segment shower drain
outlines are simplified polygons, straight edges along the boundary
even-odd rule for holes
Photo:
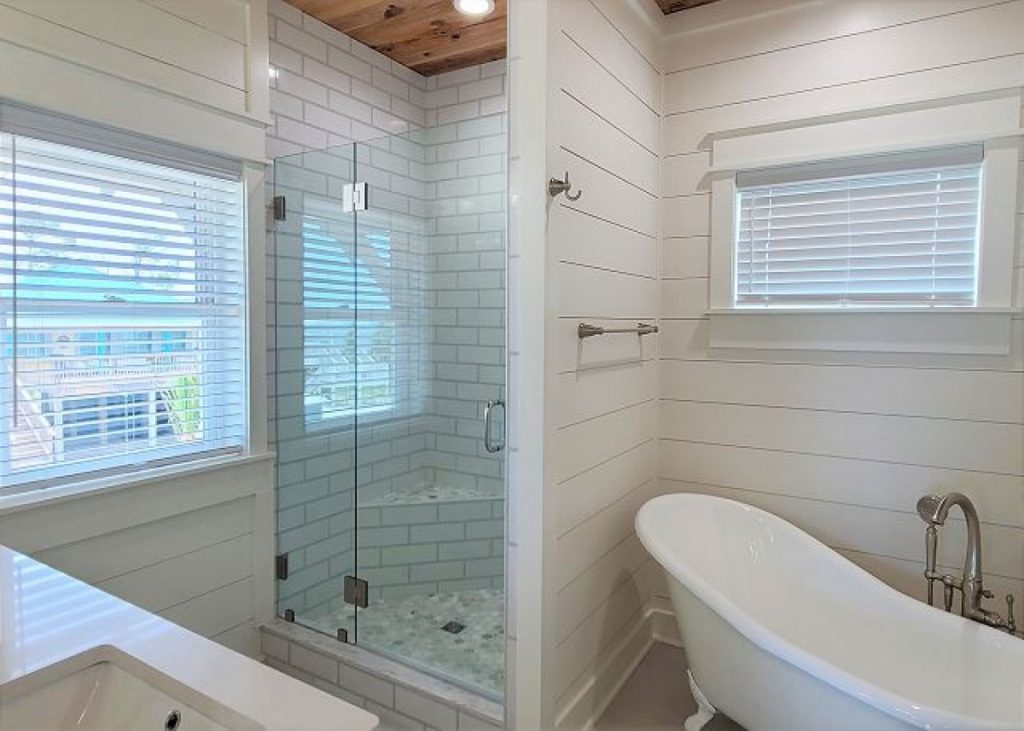
[[[464,630],[466,626],[459,622],[453,620],[448,622],[440,628],[444,631],[453,634],[459,634]]]

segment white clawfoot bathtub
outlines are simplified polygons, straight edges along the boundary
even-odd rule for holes
[[[788,522],[765,511],[730,500],[699,494],[673,494],[652,499],[639,512],[635,523],[642,543],[667,572],[671,596],[694,681],[709,703],[751,731],[881,731],[919,729],[954,731],[1024,730],[1024,641],[931,607],[894,590]],[[687,731],[698,729],[709,716],[706,712],[688,720]]]

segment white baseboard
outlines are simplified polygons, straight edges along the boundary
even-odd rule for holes
[[[556,716],[556,727],[560,729],[579,729],[583,731],[590,731],[641,662],[656,641],[681,646],[674,616],[666,602],[656,597],[645,607],[642,618],[631,631],[625,634],[605,660],[598,665],[573,698]]]

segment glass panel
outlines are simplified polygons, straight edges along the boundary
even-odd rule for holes
[[[359,509],[358,574],[369,582],[369,607],[359,611],[359,644],[500,700],[504,685],[504,451],[488,452],[484,443],[484,417],[488,402],[503,401],[505,386],[505,248],[506,150],[504,114],[448,125],[356,144],[356,179],[369,182],[369,210],[357,214],[357,258],[366,269],[356,280],[358,308],[355,335],[358,364],[356,473]],[[493,406],[492,449],[502,445],[504,412],[500,404]]]
[[[337,637],[340,629],[351,643],[356,641],[355,613],[343,600],[344,576],[355,574],[355,419],[358,407],[357,297],[360,280],[368,275],[354,252],[356,218],[341,206],[344,185],[353,182],[354,147],[346,145],[327,150],[303,153],[277,159],[274,164],[274,195],[286,197],[286,220],[275,222],[273,261],[275,312],[275,386],[274,437],[278,457],[277,494],[277,552],[288,556],[288,578],[278,581],[278,612],[304,625]]]

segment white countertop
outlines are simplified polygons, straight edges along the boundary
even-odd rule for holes
[[[0,546],[0,686],[99,645],[110,645],[266,727],[267,731],[320,730],[369,731],[377,726],[378,719],[366,711],[301,682],[14,551]]]

